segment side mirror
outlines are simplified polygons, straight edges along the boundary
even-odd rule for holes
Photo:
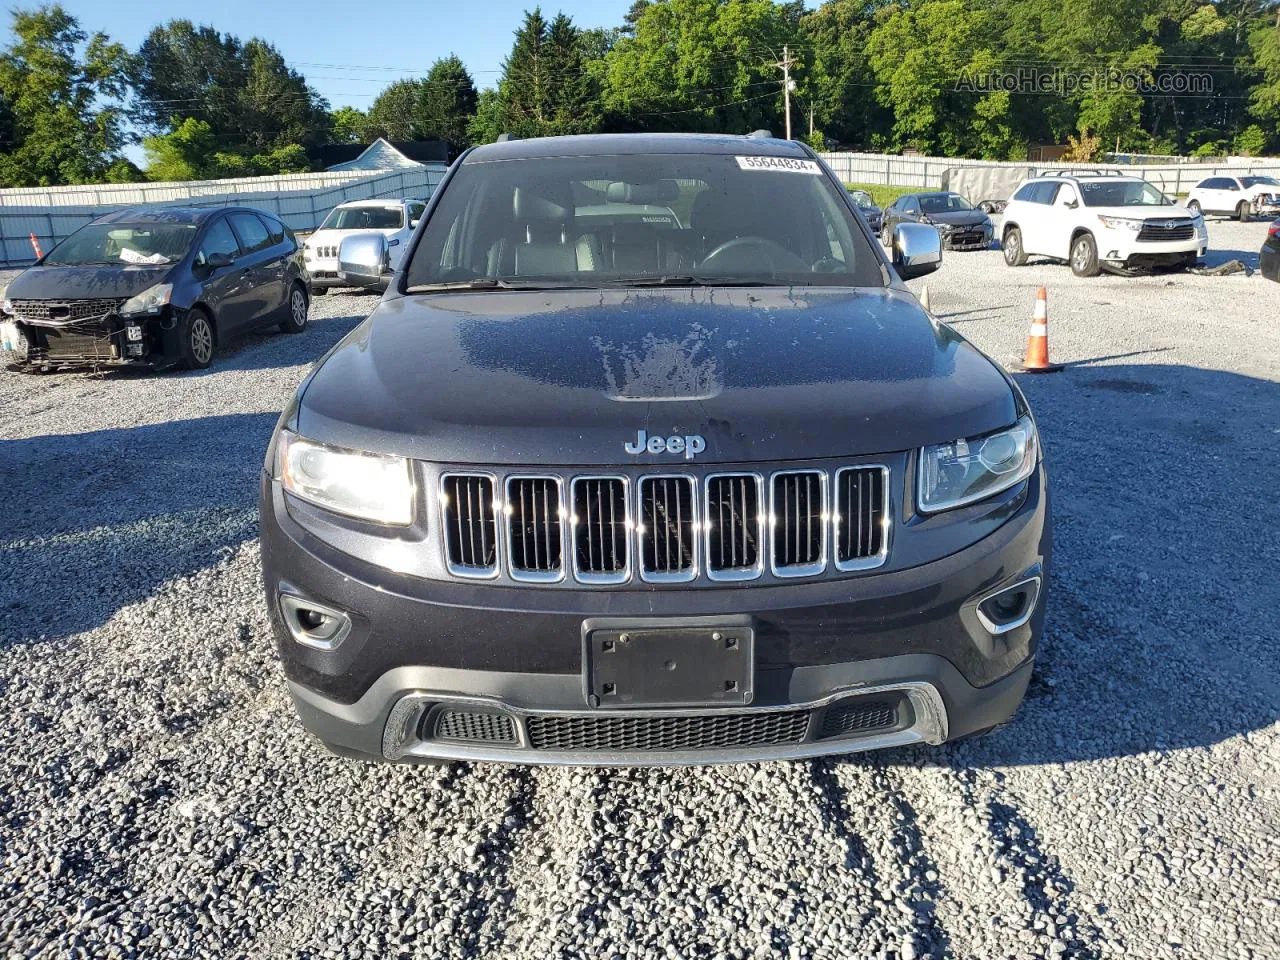
[[[204,256],[202,264],[212,270],[227,267],[232,265],[234,260],[229,254],[222,252],[213,252]]]
[[[417,219],[412,219],[409,224],[410,229],[416,229],[420,221]]]
[[[1065,202],[1064,206],[1070,209],[1075,209],[1079,207],[1079,200],[1072,199]]]
[[[929,225],[900,223],[895,227],[893,235],[893,264],[900,278],[904,280],[913,279],[934,272],[940,266],[942,259],[942,246],[941,237],[937,228]]]
[[[353,234],[342,240],[339,249],[338,278],[350,285],[364,287],[376,287],[384,285],[390,273],[386,236],[380,233]]]

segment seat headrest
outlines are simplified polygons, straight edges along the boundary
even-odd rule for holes
[[[527,187],[516,186],[514,190],[513,203],[513,213],[516,220],[521,223],[540,222],[564,222],[571,218],[573,210],[572,198],[566,193],[563,197],[551,197],[531,192]]]

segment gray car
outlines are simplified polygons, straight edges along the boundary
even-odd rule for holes
[[[1014,380],[960,335],[924,312],[901,280],[936,268],[942,256],[934,227],[900,225],[889,262],[835,177],[806,145],[760,137],[650,134],[507,141],[470,150],[451,168],[378,308],[313,370],[282,415],[265,460],[260,501],[264,591],[288,685],[303,724],[340,755],[419,763],[463,759],[575,764],[697,763],[801,757],[964,738],[1008,721],[1025,694],[1043,624],[1050,552],[1049,492],[1034,419]],[[384,241],[370,234],[344,240],[339,266],[348,282],[384,283]],[[619,204],[667,210],[624,217]]]
[[[196,208],[152,206],[125,208],[104,215],[71,234],[8,285],[1,324],[6,352],[17,357],[17,368],[32,371],[88,365],[204,369],[212,363],[219,345],[247,332],[269,326],[297,334],[307,326],[309,297],[298,243],[290,229],[270,213],[243,207]]]

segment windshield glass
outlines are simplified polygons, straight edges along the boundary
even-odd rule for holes
[[[858,190],[850,190],[849,194],[851,198],[858,207],[864,209],[869,209],[874,207],[875,205],[871,195],[864,191]]]
[[[944,213],[966,211],[973,209],[971,205],[962,197],[957,194],[949,193],[947,194],[919,195],[919,204],[923,213],[927,214]]]
[[[1083,181],[1079,183],[1085,206],[1101,207],[1152,206],[1172,205],[1172,202],[1160,191],[1149,183],[1142,181],[1118,180]]]
[[[1278,181],[1274,178],[1269,176],[1249,176],[1240,178],[1242,185],[1246,188],[1262,185],[1265,186],[1276,186],[1280,185],[1280,181]]]
[[[709,283],[883,286],[880,264],[836,186],[816,162],[808,160],[705,154],[674,154],[538,158],[464,163],[451,177],[432,213],[406,272],[409,291],[437,284],[541,285],[590,287]]]
[[[131,224],[88,224],[52,249],[43,262],[48,265],[127,264],[158,264],[175,262],[183,257],[190,247],[197,231],[196,224],[153,223]]]
[[[403,225],[403,210],[398,207],[354,206],[352,207],[336,207],[326,218],[319,229],[349,230],[398,229]]]

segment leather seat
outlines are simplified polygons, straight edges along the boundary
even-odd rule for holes
[[[513,192],[512,216],[515,235],[502,238],[490,248],[488,260],[488,276],[536,276],[592,272],[600,269],[601,261],[598,242],[591,234],[575,234],[573,222],[573,202],[566,183],[564,192],[556,197],[532,193],[528,188],[517,186]]]

